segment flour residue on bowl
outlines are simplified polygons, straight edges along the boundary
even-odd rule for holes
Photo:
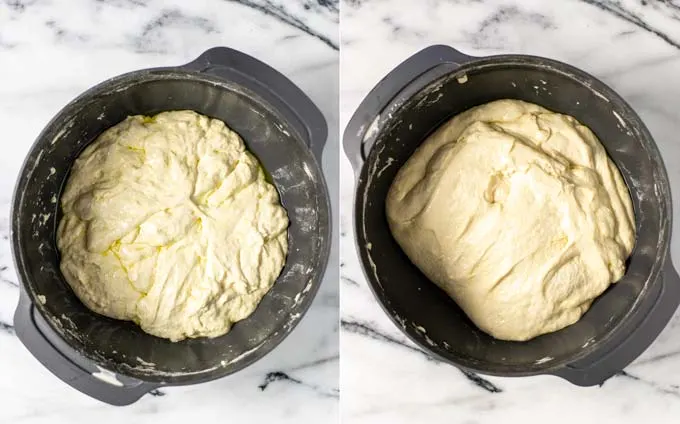
[[[365,241],[366,239],[365,251],[368,262],[374,277],[377,284],[382,287],[381,281],[378,275],[376,264],[372,257],[371,250],[372,244],[369,239],[366,224],[366,211],[369,205],[368,196],[369,191],[373,182],[373,179],[377,177],[377,171],[378,173],[377,165],[380,161],[380,156],[383,152],[386,146],[382,145],[380,147],[374,146],[374,149],[377,148],[376,157],[372,162],[369,169],[368,174],[362,195],[363,201],[363,216],[361,224],[362,234]]]
[[[279,182],[276,186],[277,189],[282,195],[291,191],[298,190],[307,186],[306,181],[298,181],[294,184],[290,184],[288,183],[296,180],[293,177],[293,171],[291,170],[289,165],[285,165],[274,170],[270,172],[272,177],[275,181]]]
[[[92,373],[92,376],[104,382],[114,386],[120,387],[124,387],[124,384],[118,380],[116,374],[97,365],[97,368],[99,371]]]
[[[311,207],[295,207],[293,210],[294,214],[293,215],[295,222],[300,227],[301,231],[305,232],[309,232],[314,230],[317,219],[317,214],[316,210]]]
[[[309,178],[311,181],[316,182],[316,177],[315,175],[309,167],[310,166],[306,163],[308,162],[303,162],[302,165],[302,167],[305,173]]]
[[[239,362],[257,350],[267,342],[266,338],[265,340],[260,343],[254,347],[250,349],[249,349],[232,359],[228,361],[221,361],[221,366],[225,367],[232,364]]]
[[[612,113],[619,123],[618,127],[622,130],[626,130],[627,135],[633,135],[628,127],[626,122],[617,111],[613,110],[612,109]]]
[[[284,325],[285,330],[290,330],[299,320],[301,318],[302,314],[298,312],[291,314],[288,320]]]
[[[425,328],[420,325],[417,324],[412,322],[411,324],[416,331],[425,339],[426,343],[433,347],[438,345],[427,335],[427,332]]]
[[[283,134],[287,136],[290,136],[290,133],[281,125],[277,123],[276,125],[275,123],[276,128]]]
[[[590,337],[590,338],[586,340],[586,341],[582,346],[582,348],[586,348],[590,345],[595,341],[595,337]]]
[[[41,214],[43,213],[39,214],[39,226],[44,226],[48,221],[51,216],[51,213],[49,213]]]
[[[293,174],[292,173],[289,168],[288,165],[275,169],[274,171],[271,171],[271,175],[276,179],[281,179],[286,180],[291,179]]]
[[[435,97],[436,98],[429,98],[430,94],[433,94],[437,91],[432,91],[434,92],[429,93],[425,96],[416,104],[415,108],[421,108],[424,106],[430,106],[438,102],[443,97],[443,93],[437,93]]]
[[[390,157],[388,157],[385,165],[378,171],[377,176],[379,178],[385,170],[389,168],[392,164],[394,162],[394,158]]]
[[[138,362],[144,366],[150,368],[155,368],[156,366],[156,364],[151,362],[144,361],[143,359],[138,356],[134,359]]]
[[[534,364],[539,365],[543,364],[544,363],[548,362],[554,359],[553,357],[547,356],[542,358],[541,358],[534,362]]]
[[[598,97],[602,99],[608,103],[611,101],[605,96],[601,93],[593,88],[592,87],[589,83],[585,83],[585,84],[592,93]]]
[[[379,116],[378,114],[369,126],[366,132],[363,137],[363,142],[365,142],[373,137],[378,133],[380,124],[380,115]]]
[[[57,143],[60,139],[71,131],[76,119],[74,115],[60,130],[53,138],[50,142],[50,145],[53,145]]]

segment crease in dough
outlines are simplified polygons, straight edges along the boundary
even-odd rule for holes
[[[64,214],[58,228],[57,245],[61,254],[60,268],[67,281],[84,304],[93,311],[112,318],[135,321],[146,333],[176,341],[196,337],[218,337],[228,332],[233,323],[248,317],[274,283],[284,265],[287,249],[288,218],[274,187],[266,181],[264,172],[256,158],[247,151],[241,138],[222,122],[190,111],[162,112],[154,117],[132,116],[101,134],[76,160],[61,199]]]
[[[451,296],[479,328],[498,339],[523,341],[561,329],[576,322],[588,309],[593,300],[624,275],[626,260],[632,251],[635,240],[634,213],[629,193],[620,173],[593,132],[572,117],[554,113],[540,106],[516,100],[498,100],[463,112],[444,124],[421,145],[398,172],[389,190],[386,202],[386,213],[392,234],[410,259],[431,280]]]

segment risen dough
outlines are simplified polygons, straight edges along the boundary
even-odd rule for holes
[[[145,332],[175,341],[190,337],[217,337],[228,332],[232,324],[249,316],[274,282],[283,267],[287,250],[287,214],[280,204],[275,188],[267,182],[258,161],[247,152],[241,139],[222,122],[190,111],[163,112],[153,118],[133,116],[106,131],[78,157],[74,165],[61,200],[63,216],[58,229],[57,244],[61,254],[61,270],[78,297],[93,311],[113,318],[135,321]]]
[[[632,250],[635,237],[633,210],[630,197],[621,175],[594,134],[572,117],[554,113],[536,105],[514,100],[501,100],[470,109],[446,123],[424,142],[398,172],[387,197],[387,216],[392,233],[409,258],[434,282],[449,294],[480,329],[499,339],[521,341],[563,328],[577,321],[598,295],[624,275],[626,260]]]

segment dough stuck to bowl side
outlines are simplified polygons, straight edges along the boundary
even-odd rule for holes
[[[61,255],[61,271],[80,300],[94,312],[117,319],[134,321],[147,333],[175,341],[196,337],[218,337],[228,332],[233,323],[248,317],[274,283],[284,265],[287,252],[288,218],[274,186],[268,183],[257,159],[247,151],[241,138],[222,122],[190,111],[162,112],[154,117],[132,116],[101,134],[76,160],[61,198],[63,217],[58,226],[57,245]]]
[[[626,260],[632,251],[635,240],[635,224],[631,199],[621,174],[591,130],[572,117],[552,112],[540,106],[516,100],[500,100],[473,108],[454,117],[427,138],[398,172],[385,200],[388,223],[395,239],[414,264],[432,281],[450,295],[480,329],[500,340],[525,341],[540,335],[559,330],[576,322],[589,308],[593,300],[624,275]]]

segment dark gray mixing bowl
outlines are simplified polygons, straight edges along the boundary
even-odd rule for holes
[[[599,80],[569,65],[544,58],[521,55],[470,57],[446,46],[432,46],[421,51],[398,66],[371,91],[354,114],[344,133],[344,148],[357,174],[354,221],[357,249],[369,284],[380,304],[396,325],[425,351],[464,370],[500,376],[557,375],[579,385],[596,385],[622,369],[646,349],[668,322],[680,302],[680,280],[670,261],[669,246],[671,234],[671,196],[668,178],[659,152],[650,134],[640,119],[623,99]],[[513,342],[497,340],[478,329],[449,296],[428,280],[408,259],[391,235],[385,215],[385,198],[397,171],[434,129],[455,115],[474,106],[505,98],[524,100],[576,118],[595,132],[620,170],[631,193],[636,221],[637,239],[624,278],[599,297],[579,322],[562,330],[524,342]]]
[[[321,113],[306,95],[284,76],[258,60],[231,49],[215,47],[185,66],[141,70],[110,79],[89,90],[64,107],[42,132],[28,154],[17,183],[13,200],[11,230],[13,253],[21,285],[21,295],[15,318],[16,334],[36,358],[60,378],[84,393],[109,403],[120,405],[132,403],[150,390],[161,386],[191,384],[219,378],[242,369],[267,354],[288,335],[308,309],[322,280],[330,251],[331,233],[329,196],[320,165],[321,153],[327,137],[326,123]],[[250,318],[235,324],[228,334],[214,339],[200,338],[174,343],[145,333],[133,323],[106,318],[90,311],[76,297],[61,275],[55,239],[56,228],[60,217],[59,196],[73,162],[80,152],[102,132],[132,114],[152,115],[165,110],[189,109],[221,120],[238,133],[271,176],[290,218],[288,234],[289,251],[284,270]]]

